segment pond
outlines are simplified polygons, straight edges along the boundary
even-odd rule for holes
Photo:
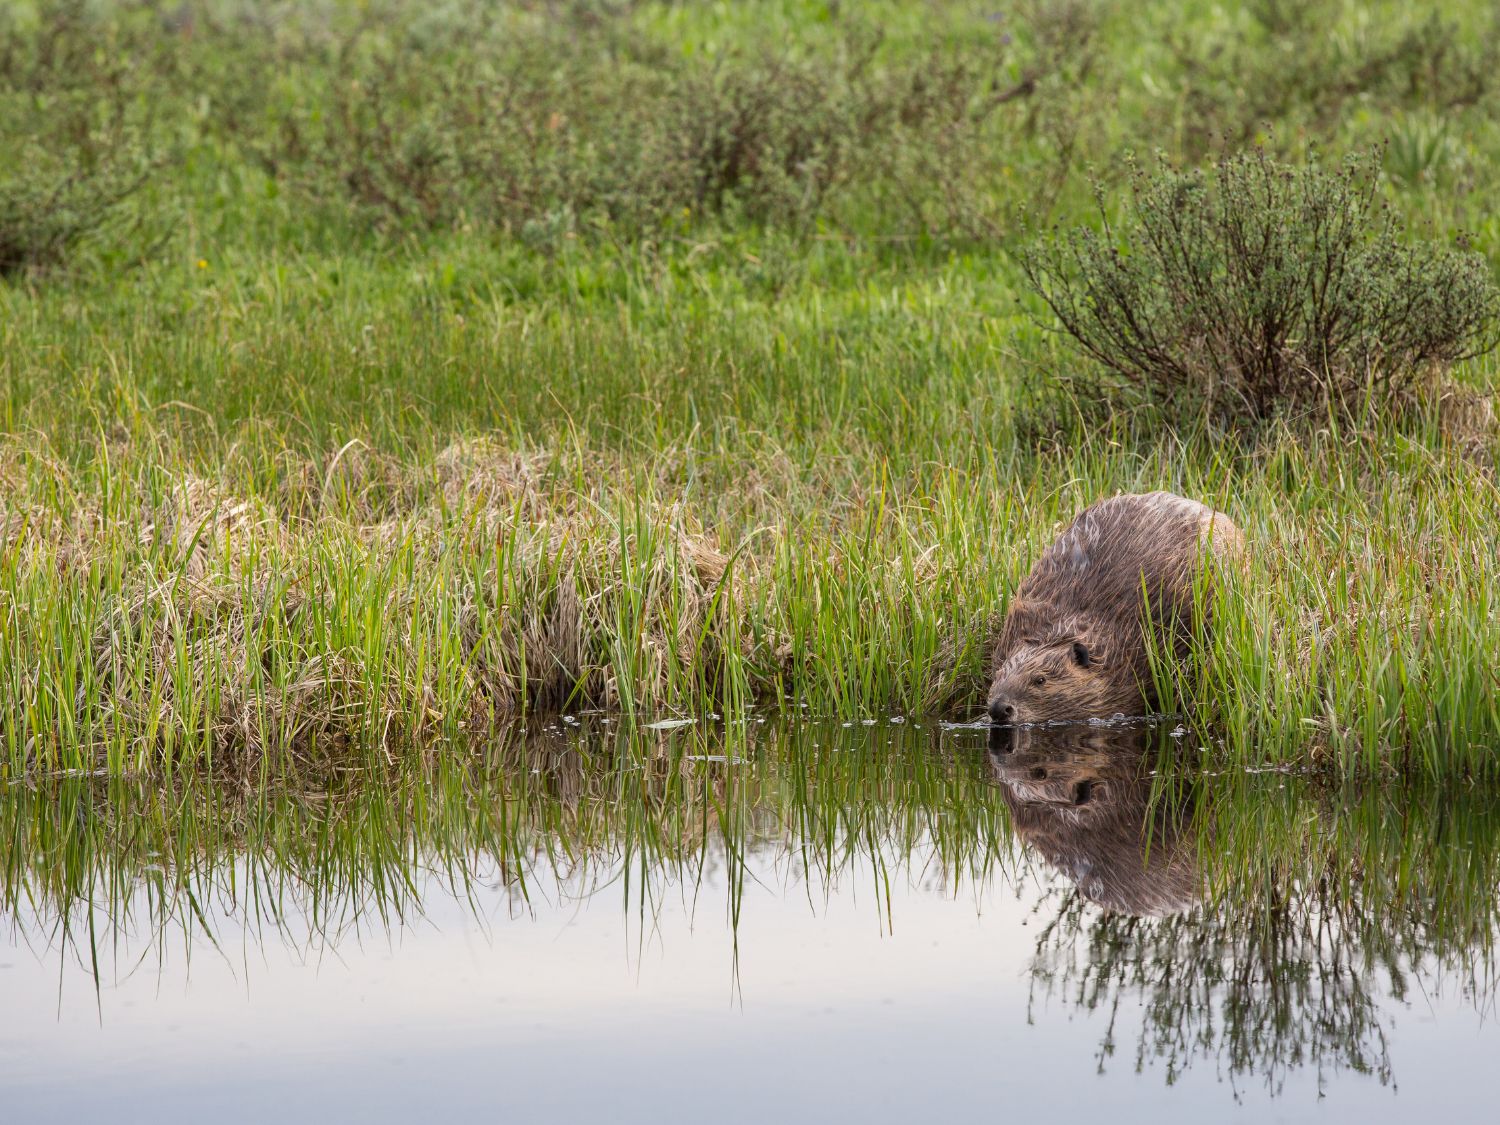
[[[1481,787],[1332,786],[1290,773],[1216,772],[1182,727],[1084,725],[1012,732],[907,719],[830,723],[762,718],[639,726],[587,714],[402,763],[255,780],[30,779],[0,788],[0,1082],[8,1120],[260,1121],[275,1117],[406,1121],[417,1115],[733,1121],[987,1113],[1202,1121],[1227,1112],[1286,1120],[1473,1112],[1500,1046],[1494,1013],[1500,801]]]

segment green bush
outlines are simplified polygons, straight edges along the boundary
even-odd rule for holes
[[[1378,194],[1379,152],[1347,160],[1335,171],[1314,163],[1297,167],[1280,164],[1258,149],[1221,159],[1208,170],[1181,171],[1164,165],[1154,175],[1132,167],[1130,192],[1118,222],[1108,216],[1100,193],[1101,229],[1081,227],[1033,241],[1021,254],[1022,271],[1072,340],[1127,387],[1157,401],[1207,410],[1212,415],[1261,419],[1289,410],[1390,403],[1430,385],[1432,373],[1494,348],[1500,299],[1485,259],[1461,246],[1450,249],[1404,239],[1400,224]]]
[[[1487,33],[1477,33],[1444,13],[1433,12],[1422,18],[1418,9],[1404,18],[1371,19],[1356,31],[1339,31],[1350,12],[1345,0],[1257,0],[1246,7],[1243,21],[1202,34],[1174,30],[1165,43],[1177,66],[1177,99],[1171,107],[1185,153],[1194,157],[1247,145],[1273,122],[1288,140],[1303,133],[1328,138],[1362,113],[1386,115],[1416,111],[1447,115],[1492,103],[1500,48],[1493,16]]]
[[[803,225],[824,213],[830,197],[878,180],[889,185],[897,168],[921,175],[944,148],[975,148],[1007,91],[992,88],[1005,52],[998,39],[986,49],[943,51],[893,64],[879,61],[880,38],[853,33],[835,49],[805,55],[768,49],[731,50],[714,57],[664,55],[618,28],[588,29],[570,46],[547,39],[480,38],[412,64],[409,45],[370,44],[339,59],[326,103],[304,103],[289,114],[266,156],[275,175],[313,198],[346,200],[380,226],[431,228],[470,224],[532,234],[596,225],[649,233],[687,214],[734,212],[760,222]]]
[[[28,140],[10,141],[0,137],[0,207],[0,277],[59,264],[76,244],[119,219],[119,205],[145,182],[151,163],[125,142],[111,142],[111,151],[94,162],[72,164],[58,159]]]
[[[98,22],[81,2],[44,4],[36,29],[24,30],[14,24],[15,13],[0,14],[0,277],[58,264],[76,244],[120,219],[120,204],[143,185],[155,164],[148,151],[150,103],[142,54],[151,41],[142,41],[134,24]]]

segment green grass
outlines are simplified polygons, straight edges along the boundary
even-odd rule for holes
[[[1276,75],[1272,145],[1293,158],[1315,144],[1335,153],[1389,139],[1387,199],[1446,239],[1461,229],[1491,258],[1500,248],[1489,169],[1500,147],[1484,65],[1484,7],[1464,4],[1430,27],[1395,5],[1327,4],[1335,35],[1256,25],[1253,6],[1181,3],[1144,16],[1106,6],[1025,4],[997,26],[984,5],[886,6],[857,19],[815,4],[633,5],[595,15],[501,8],[502,35],[466,35],[468,12],[392,3],[356,52],[332,51],[359,16],[355,6],[303,7],[268,32],[231,4],[205,6],[190,37],[129,5],[102,9],[134,61],[119,86],[128,142],[94,124],[84,149],[107,162],[116,143],[157,161],[146,183],[56,260],[0,280],[0,774],[181,772],[261,761],[369,761],[461,737],[520,710],[607,706],[635,714],[740,714],[752,701],[848,718],[888,712],[966,714],[979,702],[990,634],[1028,564],[1073,512],[1113,490],[1168,488],[1216,503],[1251,537],[1249,570],[1230,584],[1205,657],[1176,675],[1195,716],[1230,760],[1452,775],[1492,770],[1500,717],[1493,361],[1466,364],[1422,410],[1350,424],[1304,417],[1251,433],[1096,401],[1084,363],[1041,324],[1011,254],[1032,223],[1086,219],[1091,165],[1115,208],[1125,148],[1201,159],[1203,127],[1254,140],[1216,44],[1248,75]],[[746,180],[721,203],[655,210],[614,206],[627,160],[588,124],[671,112],[670,92],[711,64],[746,82],[766,49],[828,71],[876,24],[886,31],[867,72],[841,79],[816,152],[777,180]],[[443,101],[434,84],[469,67],[520,76],[516,103],[569,143],[540,150],[542,195],[503,205],[454,171],[429,186],[452,202],[416,222],[347,189],[362,149],[287,141],[279,121],[322,126],[344,90],[357,114],[388,112],[401,137],[521,145],[456,118],[410,116]],[[974,117],[990,78],[972,75],[961,113],[917,129],[863,117],[937,57],[970,68],[995,55],[998,91],[1035,76],[1035,89]],[[14,75],[90,93],[103,56],[72,70],[7,70],[11,102],[33,98]],[[363,102],[393,44],[430,41],[386,102]],[[767,154],[794,143],[779,117],[760,138]],[[835,171],[814,202],[796,167]],[[1454,37],[1439,65],[1417,33]],[[1358,72],[1362,89],[1317,77]],[[39,8],[15,6],[23,33]]]
[[[1026,456],[985,446],[961,462],[909,464],[870,452],[799,471],[786,452],[749,442],[740,455],[665,441],[645,454],[568,445],[520,454],[504,439],[458,443],[428,461],[387,462],[359,444],[322,460],[243,453],[246,476],[276,466],[264,485],[203,477],[166,438],[137,435],[74,467],[34,444],[9,464],[10,546],[0,561],[0,582],[9,600],[0,727],[10,771],[97,768],[129,772],[250,758],[331,754],[353,744],[394,751],[531,708],[618,707],[629,713],[741,713],[747,704],[804,704],[817,714],[967,713],[981,696],[990,635],[1011,591],[1062,520],[1101,493],[1165,486],[1215,500],[1238,520],[1254,544],[1248,572],[1221,591],[1218,627],[1183,687],[1205,723],[1240,760],[1483,772],[1500,725],[1492,655],[1500,642],[1494,599],[1500,500],[1489,474],[1461,451],[1395,431],[1375,436],[1274,436],[1247,454],[1210,442],[1099,437]]]

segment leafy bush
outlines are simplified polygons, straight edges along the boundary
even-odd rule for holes
[[[10,22],[14,15],[0,16],[0,214],[0,277],[58,263],[74,245],[118,219],[120,203],[140,188],[155,164],[147,150],[145,119],[149,114],[143,74],[134,64],[141,44],[121,36],[130,26],[97,24],[83,4],[76,0],[44,6],[40,33],[21,33]]]
[[[79,241],[102,230],[119,217],[118,206],[144,183],[152,163],[126,141],[106,141],[110,151],[92,162],[69,165],[26,139],[16,141],[0,137],[0,192],[0,277],[58,264]]]
[[[1430,373],[1495,347],[1500,300],[1487,263],[1476,252],[1405,241],[1398,221],[1378,195],[1379,152],[1347,160],[1334,172],[1316,163],[1295,167],[1277,163],[1259,149],[1221,159],[1207,171],[1161,168],[1154,176],[1132,166],[1131,189],[1121,221],[1112,222],[1099,195],[1103,229],[1083,227],[1034,241],[1020,256],[1024,274],[1077,345],[1130,387],[1156,400],[1205,406],[1211,413],[1260,419],[1290,408],[1351,407],[1368,398],[1383,404],[1419,388]]]
[[[830,187],[848,176],[861,111],[851,84],[859,59],[830,68],[774,57],[739,60],[713,68],[670,60],[593,56],[590,51],[563,52],[553,44],[521,43],[466,51],[445,64],[414,67],[383,51],[347,62],[348,76],[334,82],[329,105],[289,117],[271,162],[282,178],[319,199],[342,196],[381,226],[447,227],[467,221],[527,233],[564,230],[595,220],[648,231],[682,210],[720,211],[733,206],[759,219],[794,220],[815,214]]]
[[[683,236],[704,215],[780,228],[802,238],[823,225],[899,241],[994,235],[1020,201],[1064,190],[1081,119],[1078,90],[1095,54],[1098,0],[1020,0],[1006,12],[947,16],[915,34],[862,14],[832,10],[801,33],[742,31],[685,49],[633,4],[497,5],[480,0],[310,5],[293,0],[157,3],[138,0],[40,0],[0,8],[0,275],[62,262],[84,240],[118,251],[133,215],[165,234],[164,205],[182,204],[195,220],[175,228],[198,241],[264,222],[299,241],[333,231],[500,233],[545,250],[580,232],[658,241]]]
[[[1356,33],[1336,33],[1348,6],[1340,0],[1259,0],[1246,6],[1244,22],[1205,38],[1174,31],[1166,42],[1180,72],[1178,97],[1170,111],[1180,123],[1183,149],[1191,156],[1247,145],[1273,121],[1288,138],[1303,131],[1326,138],[1348,123],[1360,108],[1382,114],[1420,110],[1442,116],[1489,103],[1493,97],[1500,52],[1499,24],[1479,35],[1438,11],[1421,17],[1372,19]]]
[[[898,206],[928,231],[991,232],[988,196],[1010,138],[1027,132],[1066,164],[1067,113],[1057,107],[1079,55],[1089,50],[1091,26],[1082,0],[1046,0],[1024,6],[1014,26],[1024,45],[998,24],[985,35],[889,50],[878,30],[851,18],[816,44],[747,43],[693,54],[670,51],[628,24],[613,20],[503,35],[461,12],[440,31],[365,32],[335,45],[309,69],[329,77],[326,98],[296,97],[272,142],[258,146],[265,166],[277,179],[310,198],[347,201],[377,226],[421,229],[469,224],[540,236],[598,225],[632,234],[657,232],[690,215],[727,213],[800,228],[841,209]]]

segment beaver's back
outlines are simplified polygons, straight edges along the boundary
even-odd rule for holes
[[[1211,626],[1212,600],[1201,596],[1197,578],[1212,579],[1211,560],[1242,551],[1242,537],[1230,519],[1200,503],[1163,492],[1113,497],[1084,510],[1042,554],[1009,603],[996,648],[987,708],[995,723],[1030,723],[1145,713],[1157,705],[1152,652],[1189,657],[1195,628]]]
[[[1143,589],[1151,600],[1152,617],[1180,616],[1190,608],[1195,574],[1207,557],[1237,555],[1244,545],[1240,531],[1228,517],[1198,502],[1167,492],[1119,495],[1099,502],[1082,512],[1042,554],[1018,591],[1018,600],[1033,606],[1047,605],[1092,619],[1139,623]]]

